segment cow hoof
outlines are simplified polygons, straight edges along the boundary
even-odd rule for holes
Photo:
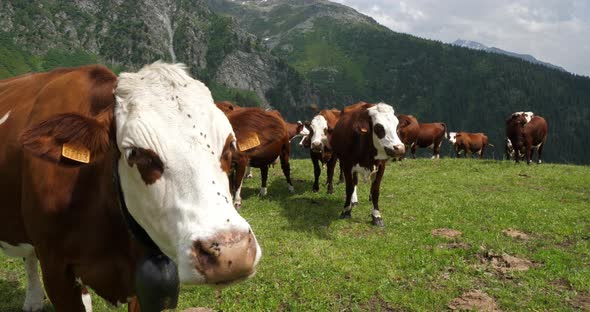
[[[261,187],[259,195],[262,196],[266,196],[267,194],[267,188],[265,187]]]
[[[295,194],[295,189],[292,185],[288,185],[288,189],[289,193],[293,194],[294,192]]]
[[[539,160],[538,159],[537,164],[541,164],[542,162],[543,161]]]
[[[319,187],[313,186],[312,188],[312,192],[314,192],[314,193],[319,191]]]
[[[357,207],[358,206],[358,202],[355,202],[351,203],[351,208]]]
[[[251,173],[247,175],[246,174],[246,178],[249,178],[247,179],[253,178],[253,175]]]
[[[44,301],[44,296],[43,296],[39,298],[32,299],[34,298],[26,298],[23,306],[22,309],[24,312],[39,312],[43,311]]]
[[[379,227],[384,227],[384,222],[382,218],[380,217],[378,217],[372,216],[372,225]]]
[[[351,217],[351,210],[347,210],[349,211],[343,211],[340,216],[340,219],[350,219]]]

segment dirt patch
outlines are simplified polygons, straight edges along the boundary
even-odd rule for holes
[[[444,249],[461,249],[466,250],[470,248],[471,247],[469,244],[465,243],[458,242],[454,242],[452,243],[442,244],[438,245],[439,248]]]
[[[479,290],[474,290],[465,293],[461,296],[452,300],[447,306],[452,310],[456,310],[487,311],[500,311],[494,299]]]
[[[530,236],[527,234],[518,230],[509,228],[504,230],[503,229],[502,233],[507,236],[518,239],[526,241],[530,239]]]
[[[199,307],[195,308],[189,308],[182,311],[183,312],[214,312],[214,310],[209,308],[202,307]]]
[[[376,296],[371,297],[367,303],[360,305],[360,310],[365,311],[379,311],[388,312],[401,311],[393,307],[379,296],[375,295]]]
[[[481,261],[486,264],[488,264],[496,270],[502,273],[525,271],[527,271],[529,268],[537,266],[534,263],[526,259],[516,257],[506,254],[498,255],[485,251],[481,257]]]
[[[445,228],[438,228],[440,229],[435,229],[431,231],[431,234],[434,236],[449,238],[454,238],[458,236],[462,235],[462,232],[456,230]]]
[[[578,295],[573,299],[572,303],[573,307],[586,311],[590,311],[590,293],[582,293]]]

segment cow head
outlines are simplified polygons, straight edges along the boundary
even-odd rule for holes
[[[526,123],[530,122],[532,118],[534,115],[534,113],[530,111],[526,112],[522,112],[522,111],[520,112],[516,112],[512,114],[512,116],[519,115],[521,115],[525,117]]]
[[[134,73],[121,73],[113,96],[112,86],[108,93],[114,106],[97,116],[84,116],[76,114],[60,115],[35,127],[20,137],[26,150],[41,144],[40,151],[50,151],[44,158],[52,159],[48,155],[57,155],[53,160],[61,162],[59,152],[51,152],[66,143],[74,145],[74,151],[87,151],[90,155],[90,164],[97,163],[109,152],[117,151],[121,189],[129,212],[164,254],[177,264],[181,283],[194,283],[224,284],[252,276],[261,255],[261,250],[249,225],[235,210],[232,203],[227,175],[224,171],[228,166],[222,162],[235,146],[234,134],[227,118],[214,104],[210,91],[200,82],[190,78],[182,64],[173,65],[157,62]]]
[[[455,144],[456,142],[457,132],[449,132],[449,137],[448,139],[451,144]]]
[[[394,109],[389,105],[384,103],[380,103],[367,108],[368,114],[372,128],[372,137],[374,146],[377,151],[376,159],[386,159],[390,157],[396,158],[401,157],[405,154],[405,146],[397,135],[398,120],[394,113]],[[360,132],[362,133],[366,130],[361,127]]]
[[[310,149],[314,152],[323,152],[326,147],[329,147],[329,136],[332,130],[328,126],[326,118],[320,114],[318,114],[313,118],[311,122],[307,123],[306,126],[309,132],[310,144]]]

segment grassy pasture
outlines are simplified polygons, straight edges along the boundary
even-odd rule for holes
[[[279,166],[271,169],[268,197],[258,197],[259,171],[255,170],[255,177],[245,181],[242,213],[252,226],[263,249],[263,256],[257,275],[247,282],[220,290],[203,287],[183,287],[180,302],[181,308],[200,306],[227,311],[444,311],[453,299],[470,290],[480,290],[494,299],[498,308],[505,311],[537,310],[568,311],[590,308],[590,167],[546,164],[529,166],[497,161],[447,158],[435,161],[428,159],[409,160],[389,164],[382,184],[380,203],[386,226],[379,229],[370,225],[369,185],[360,183],[359,206],[354,209],[352,220],[338,220],[344,200],[344,185],[336,185],[334,195],[326,195],[324,186],[319,193],[312,193],[313,171],[310,159],[291,161],[296,194],[289,194]],[[0,255],[0,311],[19,311],[25,295],[23,261]],[[501,264],[496,268],[494,264],[503,254],[529,260],[530,269],[522,272]],[[461,231],[462,235],[452,238],[434,237],[431,232],[439,227]],[[127,311],[108,306],[94,295],[94,311]],[[502,233],[509,228],[528,234],[528,239],[512,238]],[[48,303],[46,311],[53,311]],[[325,170],[321,178],[325,182]]]

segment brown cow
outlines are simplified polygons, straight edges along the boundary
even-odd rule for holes
[[[339,159],[346,183],[346,197],[344,209],[339,218],[351,218],[351,210],[358,202],[356,191],[359,173],[369,177],[372,182],[370,199],[373,203],[372,224],[379,226],[384,225],[378,205],[380,184],[384,173],[387,159],[401,157],[405,152],[405,147],[396,133],[398,121],[391,106],[383,103],[371,104],[360,102],[344,109],[332,133],[331,142],[334,152]]]
[[[44,286],[56,311],[86,311],[81,295],[84,283],[111,304],[124,303],[137,293],[149,295],[139,301],[148,312],[165,307],[142,304],[168,291],[162,286],[157,292],[145,293],[150,290],[145,278],[157,280],[170,272],[174,274],[162,282],[177,280],[173,290],[178,291],[178,279],[183,283],[225,283],[251,276],[260,256],[259,247],[249,225],[235,210],[227,199],[230,195],[224,156],[232,152],[233,132],[227,119],[214,105],[209,91],[202,83],[191,78],[181,64],[172,65],[157,62],[134,73],[122,73],[119,79],[107,68],[97,65],[25,75],[0,82],[0,198],[0,248],[10,256],[25,258],[28,283],[24,311],[40,311],[43,306],[44,296],[37,269],[37,258],[40,262]],[[153,256],[170,258],[179,270],[160,272],[151,264],[159,264]],[[175,299],[167,295],[162,299],[173,304]],[[145,277],[144,269],[155,269]],[[229,261],[234,263],[230,269],[224,264]],[[138,262],[143,255],[150,261]]]
[[[433,150],[433,154],[432,158],[436,159],[440,158],[440,149],[443,139],[447,137],[447,128],[445,123],[419,123],[415,117],[411,115],[398,115],[399,123],[398,130],[400,138],[405,145],[410,147],[414,160],[417,147],[424,148],[428,147]]]
[[[461,152],[463,152],[466,158],[468,153],[473,155],[478,154],[482,160],[485,149],[487,145],[494,146],[488,143],[488,138],[485,134],[481,133],[455,132],[449,132],[449,141],[453,146],[456,152],[457,157],[460,157]]]
[[[306,122],[306,127],[309,131],[308,140],[303,143],[304,147],[309,144],[311,158],[314,168],[314,183],[312,189],[313,192],[319,192],[319,177],[321,173],[321,169],[320,162],[327,165],[327,191],[329,194],[333,193],[333,175],[337,159],[333,153],[331,145],[331,132],[338,121],[341,113],[340,110],[335,109],[325,110],[320,111],[310,122]]]
[[[260,195],[267,195],[267,184],[269,165],[273,163],[277,158],[280,158],[281,167],[287,181],[289,191],[294,193],[294,188],[291,181],[289,158],[290,150],[289,137],[286,124],[281,114],[277,111],[267,111],[259,108],[249,107],[231,111],[226,115],[230,122],[236,135],[238,143],[238,150],[233,156],[232,160],[234,167],[230,175],[230,183],[234,199],[234,205],[238,210],[241,205],[241,189],[247,165],[256,168],[260,168],[262,183],[260,191]]]
[[[514,159],[518,163],[522,155],[525,155],[527,164],[530,164],[532,160],[534,150],[537,150],[537,161],[540,165],[543,150],[546,140],[548,127],[545,119],[539,116],[533,116],[528,123],[526,114],[512,114],[506,121],[506,136],[511,142],[515,152]]]

